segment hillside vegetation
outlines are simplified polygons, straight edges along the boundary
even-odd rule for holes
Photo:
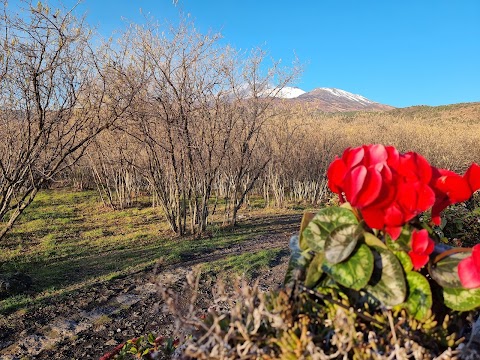
[[[345,147],[358,146],[362,144],[377,143],[393,145],[401,151],[415,151],[424,155],[433,165],[461,172],[473,161],[480,161],[480,150],[477,145],[480,138],[480,103],[463,103],[436,107],[424,106],[418,106],[396,109],[384,112],[369,112],[325,113],[299,107],[291,110],[285,117],[290,125],[291,129],[296,128],[300,129],[296,139],[296,146],[310,148],[309,155],[314,156],[319,144],[329,145],[338,156]]]

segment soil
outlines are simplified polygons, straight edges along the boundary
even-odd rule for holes
[[[200,264],[221,259],[228,256],[266,249],[282,249],[272,267],[263,273],[256,275],[251,281],[258,281],[261,290],[269,290],[281,286],[289,258],[288,239],[298,228],[300,221],[300,215],[292,215],[267,235],[257,236],[248,241],[191,259],[185,259],[177,264],[165,266],[159,264],[155,267],[121,278],[98,284],[76,292],[43,302],[41,305],[25,310],[20,310],[0,318],[0,359],[10,360],[17,359],[97,359],[128,339],[152,332],[157,335],[170,336],[173,330],[173,317],[165,313],[162,308],[163,302],[158,292],[160,284],[167,282],[181,291],[187,273]],[[211,293],[210,289],[215,280],[208,276],[201,280],[199,291],[199,303],[207,307]]]

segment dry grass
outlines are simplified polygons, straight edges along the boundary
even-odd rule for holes
[[[289,136],[295,140],[297,153],[306,153],[311,158],[318,158],[317,163],[322,164],[325,160],[317,153],[323,149],[338,155],[347,147],[373,143],[381,143],[396,146],[401,152],[410,151],[416,151],[426,157],[432,165],[460,172],[464,171],[471,162],[480,162],[480,103],[467,103],[436,107],[420,106],[381,112],[322,113],[300,108],[292,109],[288,116],[283,116],[282,121],[288,120],[290,132]]]
[[[459,351],[452,350],[464,339],[455,340],[455,334],[449,334],[447,319],[442,325],[429,321],[420,324],[403,312],[397,313],[387,310],[373,315],[354,310],[349,304],[340,299],[331,303],[319,303],[305,294],[292,289],[287,289],[266,293],[261,292],[256,285],[250,286],[244,281],[226,284],[219,281],[213,290],[213,302],[207,313],[195,306],[197,298],[198,275],[192,273],[187,276],[184,290],[181,294],[161,286],[161,292],[165,300],[165,306],[175,316],[178,336],[187,340],[180,348],[175,358],[188,359],[232,360],[237,359],[281,359],[285,360],[302,359],[322,360],[333,359],[372,359],[383,360],[390,359],[449,360],[458,359]],[[190,302],[190,306],[185,306],[185,300]]]

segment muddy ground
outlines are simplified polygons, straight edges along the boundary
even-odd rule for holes
[[[177,264],[165,266],[158,264],[154,267],[126,277],[98,284],[62,297],[46,301],[40,305],[27,310],[20,310],[0,318],[0,359],[97,359],[120,343],[137,336],[152,332],[158,335],[171,336],[173,329],[173,317],[163,312],[159,285],[167,281],[180,291],[186,274],[200,264],[221,259],[228,256],[266,249],[282,249],[270,268],[263,273],[254,275],[252,281],[258,281],[261,289],[266,290],[279,286],[283,280],[289,256],[288,243],[289,237],[297,230],[300,217],[293,214],[291,219],[268,235],[257,236],[246,242],[183,261]],[[207,306],[215,279],[211,274],[202,278],[199,290],[200,296],[199,303]]]

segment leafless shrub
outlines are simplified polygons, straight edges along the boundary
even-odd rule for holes
[[[191,23],[183,22],[178,26],[167,27],[153,21],[149,21],[143,26],[133,24],[124,35],[119,45],[123,53],[128,54],[128,70],[142,85],[128,110],[129,120],[116,124],[116,130],[128,135],[127,146],[137,150],[125,159],[150,185],[153,197],[161,207],[172,231],[180,235],[188,233],[199,234],[206,230],[211,209],[210,201],[214,192],[218,195],[224,185],[219,183],[220,179],[228,178],[224,194],[228,194],[231,208],[227,221],[234,224],[236,220],[236,214],[271,158],[265,127],[272,114],[266,112],[277,94],[297,73],[281,69],[278,64],[273,64],[267,71],[263,70],[266,54],[258,49],[247,56],[228,47],[219,46],[219,34],[199,34]],[[109,199],[123,190],[117,186],[106,185],[106,173],[115,174],[108,177],[115,179],[120,173],[124,182],[125,168],[118,156],[113,162],[113,166],[106,171],[106,155],[111,156],[111,143],[103,141],[100,147],[90,153],[93,160],[92,167],[101,192]],[[279,85],[272,89],[268,88],[274,80]]]
[[[17,218],[32,201],[38,191],[45,183],[54,179],[55,175],[76,162],[83,154],[88,144],[101,132],[122,116],[130,104],[133,85],[128,75],[118,68],[107,47],[91,48],[92,33],[83,20],[74,16],[71,10],[53,10],[41,4],[24,3],[25,11],[18,15],[10,12],[6,2],[4,2],[0,22],[2,37],[0,44],[0,101],[2,105],[0,112],[1,131],[0,136],[0,221],[7,221],[0,231],[0,239],[10,229]],[[129,92],[124,90],[121,97],[118,88],[129,89],[130,96],[124,96]]]

